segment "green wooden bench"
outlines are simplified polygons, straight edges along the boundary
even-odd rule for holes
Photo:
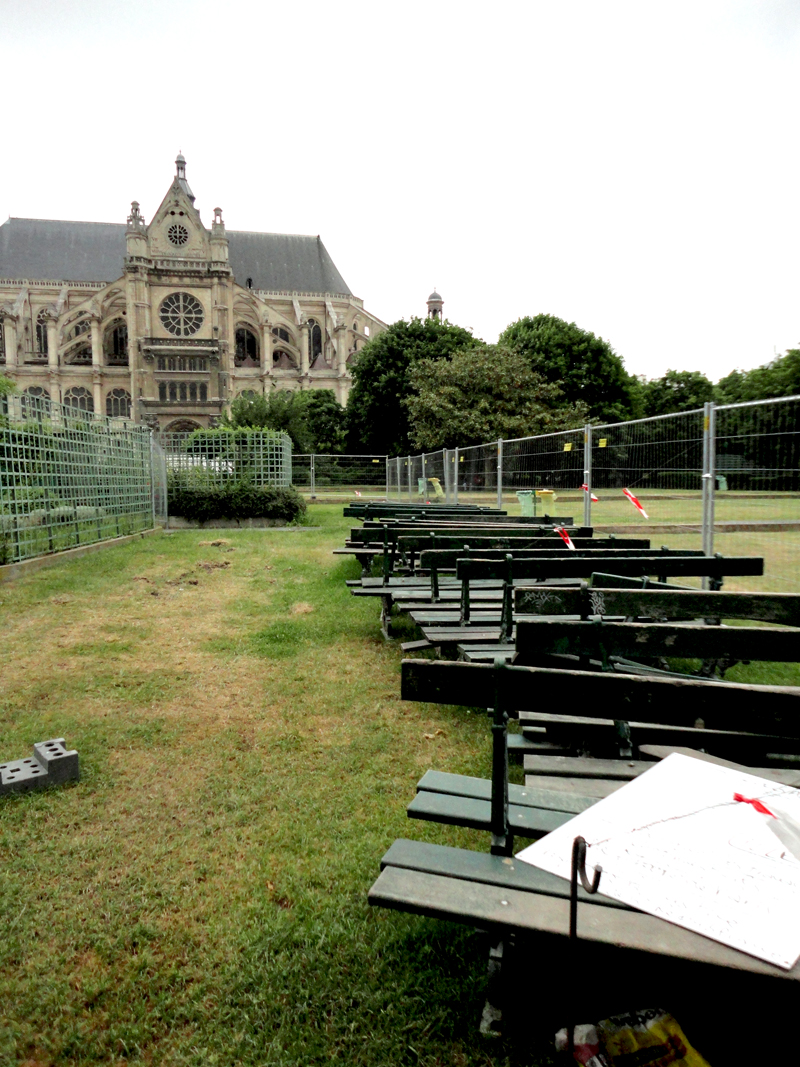
[[[492,780],[428,771],[418,784],[418,794],[409,807],[409,816],[488,831],[491,840],[489,854],[400,838],[381,859],[381,873],[367,896],[371,905],[467,924],[490,933],[490,975],[497,976],[508,940],[522,933],[565,937],[569,932],[568,883],[513,858],[514,837],[537,838],[564,824],[597,801],[596,785],[587,778],[585,791],[508,784],[507,722],[514,710],[542,700],[542,674],[555,684],[555,675],[569,673],[573,692],[611,676],[576,677],[577,672],[542,672],[527,668],[412,661],[402,663],[402,698],[492,707]],[[579,889],[581,939],[592,942],[791,980],[800,978],[800,965],[788,972],[599,895],[590,896]],[[800,689],[778,691],[763,687],[741,687],[732,704],[740,717],[755,699],[790,724],[795,740],[800,734]],[[646,691],[653,709],[663,701],[676,713],[676,702],[685,708],[687,692],[697,697],[696,683],[681,687],[680,700],[675,700],[675,684],[662,681],[642,687],[636,678],[614,687],[620,697],[623,689]],[[481,1028],[492,1030],[503,1013],[491,986]],[[782,772],[769,769],[757,772],[778,781]],[[440,700],[443,688],[457,680],[454,692]],[[606,783],[618,788],[624,779]],[[640,768],[629,767],[629,776]]]

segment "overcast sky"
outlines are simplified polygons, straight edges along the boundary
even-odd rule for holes
[[[800,343],[800,0],[591,0],[340,2],[249,0],[0,0],[0,49],[6,105],[0,215],[123,222],[135,198],[149,221],[170,184],[179,148],[205,225],[218,204],[230,229],[319,234],[351,289],[384,322],[425,314],[425,299],[435,285],[445,299],[445,316],[490,341],[519,316],[553,313],[609,340],[632,373],[657,377],[670,368],[700,370],[716,380],[734,368],[751,368]]]

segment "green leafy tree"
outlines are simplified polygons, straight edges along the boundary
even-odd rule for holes
[[[333,390],[321,389],[310,390],[301,394],[305,408],[306,423],[311,442],[311,451],[325,454],[342,452],[346,444],[347,411],[338,401]]]
[[[510,325],[499,338],[499,344],[515,349],[527,357],[532,368],[550,382],[559,386],[567,404],[585,404],[590,417],[604,422],[621,421],[640,415],[640,388],[636,379],[625,371],[622,360],[608,343],[574,324],[551,315],[541,314],[536,316],[523,318]]]
[[[411,417],[411,438],[414,448],[426,451],[478,444],[502,438],[510,439],[551,432],[582,425],[587,417],[584,404],[565,404],[560,388],[532,369],[526,356],[499,345],[485,345],[457,353],[449,360],[420,360],[410,369],[409,379],[412,392],[405,402]]]
[[[800,349],[789,349],[785,354],[766,364],[749,371],[735,370],[719,381],[715,390],[717,402],[722,404],[744,402],[800,394]]]
[[[455,352],[473,347],[480,342],[467,330],[445,321],[413,318],[409,321],[401,320],[393,324],[366,344],[352,367],[353,383],[347,406],[350,451],[395,456],[409,453],[412,449],[408,408],[404,405],[412,389],[409,377],[410,369],[419,361],[449,359]]]
[[[642,399],[645,416],[654,416],[687,411],[700,408],[707,402],[714,399],[714,387],[711,381],[700,372],[668,370],[663,377],[646,381],[642,385]]]
[[[14,381],[0,374],[0,396],[4,396],[12,392],[16,389],[16,385]]]
[[[269,429],[281,431],[290,436],[294,453],[325,452],[341,452],[345,440],[346,410],[338,403],[332,390],[295,391],[277,390],[266,396],[249,391],[239,395],[232,403],[229,411],[223,414],[219,424],[225,429]]]

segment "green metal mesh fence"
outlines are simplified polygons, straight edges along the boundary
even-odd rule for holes
[[[221,487],[233,481],[246,479],[255,487],[271,486],[286,487],[292,485],[292,463],[291,440],[286,434],[268,430],[260,431],[237,430],[232,432],[213,430],[200,430],[190,433],[163,433],[154,435],[154,440],[162,452],[170,484],[217,486]]]
[[[123,420],[108,419],[54,403],[44,397],[10,394],[0,401],[0,563],[12,563],[152,528],[154,524],[154,495],[159,489],[152,476],[150,430]]]

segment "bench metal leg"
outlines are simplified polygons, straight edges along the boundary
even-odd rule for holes
[[[381,611],[380,622],[381,630],[385,639],[389,640],[393,639],[391,618],[392,612],[392,598],[389,596],[381,596],[381,602],[382,606]]]
[[[503,984],[504,978],[502,968],[503,961],[511,949],[510,939],[496,941],[490,945],[487,973],[488,980],[486,1000],[483,1008],[480,1025],[480,1033],[487,1037],[496,1037],[500,1035],[502,1030],[504,991]]]

